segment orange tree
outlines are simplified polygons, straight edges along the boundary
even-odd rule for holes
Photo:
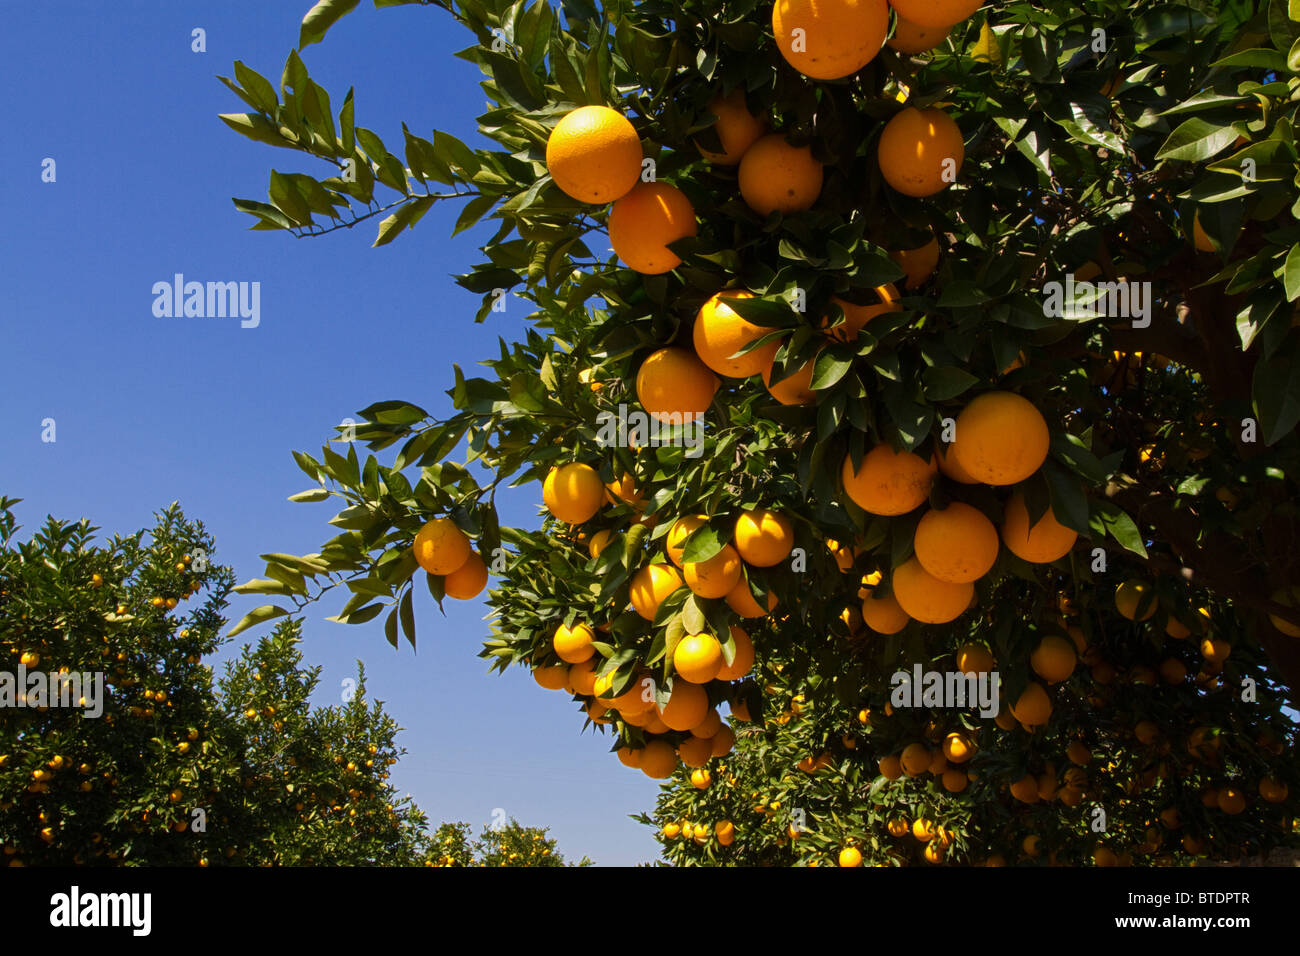
[[[432,848],[427,865],[438,866],[521,867],[561,867],[567,865],[558,850],[557,841],[548,837],[546,828],[527,827],[513,819],[499,826],[486,825],[477,840],[471,840],[470,825],[463,823],[444,823],[432,835]],[[592,865],[585,856],[576,866]]]
[[[476,318],[527,301],[533,328],[471,378],[455,367],[449,418],[396,399],[369,406],[346,448],[295,457],[318,486],[293,497],[342,505],[320,554],[272,559],[265,589],[300,607],[341,585],[351,592],[337,618],[358,623],[384,614],[388,641],[415,640],[414,588],[470,599],[496,574],[486,658],[529,668],[543,687],[566,691],[626,764],[672,782],[654,816],[665,833],[679,861],[874,860],[1182,861],[1201,853],[1223,858],[1293,840],[1292,704],[1300,673],[1295,501],[1300,393],[1293,301],[1300,295],[1293,95],[1300,28],[1286,3],[914,0],[548,3],[448,2],[439,5],[474,36],[460,56],[484,71],[483,150],[436,130],[427,140],[404,127],[397,153],[356,121],[351,90],[338,114],[294,50],[276,87],[240,62],[226,83],[253,111],[222,117],[237,132],[312,157],[326,172],[272,172],[268,202],[237,200],[259,227],[312,235],[380,216],[376,246],[395,240],[436,202],[462,202],[457,232],[487,218],[500,224],[459,284],[484,297]],[[890,701],[893,674],[917,667],[942,674],[998,675],[997,721],[942,697],[905,708]],[[495,505],[498,486],[540,481],[546,508],[539,528],[501,527]],[[318,41],[356,2],[322,0],[303,19],[299,48]],[[889,842],[901,819],[944,826],[918,855]],[[756,828],[753,806],[798,808],[807,827]],[[267,604],[248,623],[290,612]]]
[[[223,612],[235,575],[213,561],[216,546],[200,524],[188,521],[175,505],[161,513],[154,528],[97,545],[89,522],[65,523],[51,519],[27,541],[18,541],[12,499],[0,499],[0,857],[8,865],[409,864],[421,862],[429,853],[424,816],[387,782],[396,756],[393,719],[364,697],[364,672],[347,703],[311,709],[307,701],[317,685],[319,669],[301,667],[298,621],[286,621],[239,655],[217,680],[203,660],[223,645]],[[100,675],[102,696],[83,683],[75,700],[29,682],[34,673],[53,686],[59,675]]]

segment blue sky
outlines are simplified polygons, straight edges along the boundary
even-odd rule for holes
[[[488,227],[448,238],[460,205],[435,206],[412,233],[374,250],[375,221],[312,240],[246,229],[251,222],[232,207],[231,196],[264,200],[270,169],[326,174],[306,156],[253,143],[228,130],[216,115],[246,109],[215,77],[231,75],[237,58],[277,83],[309,0],[232,0],[200,2],[49,2],[6,5],[0,52],[6,67],[9,139],[0,154],[4,368],[0,383],[0,493],[23,498],[17,515],[29,531],[48,514],[67,519],[88,517],[108,535],[147,526],[154,511],[176,500],[216,536],[220,560],[245,580],[262,574],[261,552],[313,552],[330,534],[331,505],[290,504],[285,497],[311,485],[291,460],[291,448],[316,454],[335,424],[376,400],[406,399],[445,415],[454,361],[468,370],[522,330],[523,303],[475,326],[476,297],[454,286],[450,274],[469,271]],[[657,785],[608,754],[609,738],[581,734],[582,718],[565,694],[542,691],[523,670],[490,676],[476,654],[487,631],[482,602],[449,603],[445,619],[424,593],[418,653],[384,642],[381,619],[356,628],[324,621],[337,607],[323,605],[306,619],[305,661],[323,666],[320,702],[335,702],[358,657],[366,663],[370,688],[404,728],[395,780],[435,820],[465,820],[479,830],[499,807],[525,824],[550,826],[566,856],[617,866],[658,857],[650,832],[626,817],[652,805]],[[400,154],[402,120],[425,138],[435,126],[481,146],[473,118],[486,107],[476,67],[451,56],[473,39],[442,10],[416,7],[376,10],[366,0],[302,58],[339,107],[349,86],[356,86],[356,118]],[[156,318],[151,287],[179,272],[196,281],[260,281],[261,325],[242,329],[237,318]],[[542,493],[537,484],[498,497],[506,524],[535,526]],[[42,160],[56,160],[57,182],[41,182]],[[194,27],[206,30],[206,53],[190,50]],[[263,600],[236,598],[231,621]],[[42,420],[56,422],[56,442],[41,442]]]

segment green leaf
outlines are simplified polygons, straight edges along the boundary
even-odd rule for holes
[[[248,113],[244,114],[219,114],[218,118],[238,133],[256,141],[286,148],[297,148],[299,144],[296,135],[258,113]]]
[[[404,205],[381,222],[373,248],[385,245],[394,240],[402,231],[415,225],[436,200],[431,196],[421,196]]]
[[[979,381],[977,377],[962,369],[953,367],[936,368],[927,368],[922,375],[922,380],[926,398],[932,401],[944,401],[962,394]]]
[[[288,586],[281,581],[270,579],[254,579],[236,586],[232,589],[235,593],[244,594],[275,594],[288,596],[292,593]]]
[[[1252,390],[1252,405],[1259,422],[1261,436],[1267,445],[1275,444],[1290,433],[1300,421],[1300,364],[1294,355],[1277,354],[1270,359],[1256,364]]]
[[[497,196],[484,194],[473,198],[465,205],[457,219],[451,235],[454,236],[476,224],[484,214],[488,212],[497,200]]]
[[[1158,160],[1177,160],[1193,162],[1203,161],[1215,155],[1234,142],[1239,134],[1232,126],[1222,126],[1194,116],[1185,121],[1171,133],[1156,155]]]
[[[686,540],[683,547],[683,563],[694,563],[708,560],[720,552],[724,543],[721,533],[710,526],[706,525],[695,530]]]
[[[1300,297],[1300,243],[1292,246],[1288,253],[1284,264],[1283,275],[1286,294],[1288,302],[1293,301]]]
[[[329,28],[344,15],[352,11],[358,4],[360,0],[319,0],[304,17],[300,28],[299,49],[321,40]]]
[[[1109,502],[1099,502],[1095,508],[1095,514],[1100,521],[1101,528],[1118,542],[1124,548],[1144,558],[1147,554],[1141,533],[1131,517],[1120,508]]]
[[[287,616],[291,613],[283,608],[273,605],[265,605],[255,609],[244,616],[226,636],[232,637],[255,625],[280,617]]]
[[[309,489],[289,496],[288,500],[294,502],[317,502],[325,500],[331,495],[327,488],[317,488],[315,489]]]
[[[413,589],[408,588],[405,592],[399,605],[401,629],[412,647],[416,647],[416,640],[415,623],[413,607]]]
[[[279,104],[273,85],[264,77],[238,60],[234,62],[235,78],[244,89],[253,105],[264,112],[273,116]]]

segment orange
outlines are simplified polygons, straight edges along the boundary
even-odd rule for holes
[[[666,347],[658,350],[645,359],[637,373],[636,386],[638,400],[644,409],[657,420],[680,424],[701,418],[711,403],[719,385],[719,381],[691,350],[679,347]]]
[[[697,684],[704,684],[715,678],[723,663],[723,657],[720,644],[716,638],[708,634],[697,634],[683,637],[677,644],[673,654],[674,671],[684,680]]]
[[[937,238],[932,238],[922,246],[910,249],[890,251],[889,255],[899,266],[905,274],[907,289],[915,289],[922,285],[936,270],[940,254]]]
[[[841,471],[845,492],[852,501],[868,513],[889,516],[900,515],[912,511],[927,500],[937,467],[935,460],[927,462],[911,452],[896,451],[887,444],[880,444],[871,449],[863,458],[860,468],[854,470],[851,455],[846,455]]]
[[[583,523],[595,515],[605,498],[605,489],[596,470],[588,465],[579,463],[570,463],[552,467],[544,481],[543,495],[546,506],[557,519],[573,524]]]
[[[966,644],[959,649],[956,656],[957,667],[959,672],[981,674],[990,672],[994,665],[994,658],[990,651],[982,646],[974,644]]]
[[[1159,737],[1159,728],[1154,722],[1147,720],[1143,720],[1134,725],[1134,736],[1141,743],[1148,746],[1155,743]]]
[[[751,593],[747,580],[743,577],[725,597],[726,602],[731,610],[743,618],[755,618],[764,616],[772,611],[778,604],[775,594],[769,590],[767,596],[767,610],[763,609]]]
[[[706,110],[716,118],[714,129],[723,147],[723,153],[711,152],[696,144],[702,156],[708,161],[716,165],[733,166],[738,164],[747,150],[766,130],[766,122],[750,113],[746,104],[745,93],[741,87],[724,96],[715,96],[708,105]]]
[[[815,356],[798,369],[774,383],[772,381],[774,361],[768,361],[761,371],[762,380],[772,397],[785,406],[811,404],[816,398],[816,393],[810,388],[816,361]]]
[[[887,828],[891,836],[898,837],[902,837],[906,835],[910,832],[910,826],[906,819],[899,818],[888,821]]]
[[[668,272],[681,264],[681,260],[667,245],[679,239],[698,234],[694,209],[690,201],[680,189],[666,182],[638,182],[632,190],[613,204],[608,219],[608,232],[611,246],[618,257],[627,267],[641,274],[656,275]]]
[[[728,820],[723,820],[715,823],[714,831],[720,845],[725,846],[731,845],[734,840],[735,834],[734,824]]]
[[[904,773],[911,777],[918,776],[928,770],[934,757],[924,743],[915,742],[906,746],[900,755],[901,765]]]
[[[599,555],[614,539],[614,534],[611,530],[603,529],[593,534],[588,543],[588,553],[592,559],[596,559]]]
[[[924,197],[936,194],[954,182],[964,159],[964,146],[961,132],[956,123],[941,110],[934,108],[919,110],[914,107],[906,107],[886,124],[878,144],[878,162],[883,177],[890,186],[899,192],[912,197]]]
[[[965,772],[955,768],[951,768],[943,772],[941,779],[941,783],[948,792],[953,793],[958,793],[964,791],[967,787],[969,783],[969,778]]]
[[[1153,587],[1148,583],[1134,578],[1119,585],[1115,593],[1115,603],[1120,615],[1132,621],[1150,619],[1155,613],[1158,604]]]
[[[639,768],[649,777],[657,779],[663,779],[671,776],[677,765],[677,756],[670,744],[662,740],[651,740],[642,750]]]
[[[726,299],[742,299],[753,298],[753,294],[743,290],[724,290],[711,297],[698,311],[692,334],[694,348],[701,361],[719,375],[738,378],[745,378],[759,373],[772,362],[781,343],[773,341],[742,355],[734,354],[772,330],[751,323],[727,305]]]
[[[914,548],[917,559],[925,570],[938,580],[950,583],[972,582],[985,575],[994,566],[999,548],[998,532],[992,522],[979,510],[963,502],[952,502],[943,510],[930,509],[921,519],[915,531]]]
[[[653,621],[659,606],[666,597],[684,585],[682,579],[673,566],[662,564],[652,564],[637,571],[633,577],[630,587],[630,599],[637,613],[647,620]]]
[[[1051,563],[1065,556],[1073,547],[1078,537],[1077,532],[1058,523],[1050,507],[1034,525],[1030,528],[1028,510],[1021,492],[1015,491],[1004,508],[1002,539],[1010,551],[1029,563]]]
[[[708,739],[693,736],[689,736],[679,744],[677,749],[678,757],[685,766],[698,769],[704,767],[712,756],[712,742]]]
[[[1011,784],[1009,789],[1012,796],[1017,800],[1024,803],[1035,803],[1038,799],[1038,781],[1034,776],[1027,774]]]
[[[610,706],[618,711],[623,717],[644,715],[654,709],[654,682],[647,672],[642,671],[623,693],[609,701]],[[599,689],[599,677],[596,682]]]
[[[596,680],[595,667],[604,660],[593,655],[586,660],[575,664],[568,668],[568,682],[574,693],[585,696],[591,696],[594,692],[594,685]]]
[[[978,396],[960,412],[956,420],[956,439],[951,449],[963,469],[978,481],[993,485],[1012,485],[1024,480],[1036,472],[1046,459],[1051,436],[1043,416],[1028,400],[1013,392],[993,391]]]
[[[420,567],[430,574],[449,575],[459,569],[469,557],[471,550],[469,538],[448,518],[437,518],[428,522],[417,532],[413,544],[414,555]]]
[[[717,733],[708,738],[711,744],[713,757],[722,757],[727,755],[733,748],[736,738],[734,731],[728,726],[722,726]]]
[[[719,732],[722,726],[722,719],[717,710],[711,708],[702,723],[691,729],[690,733],[694,736],[702,738],[712,738],[715,734]]]
[[[752,210],[764,216],[774,212],[789,213],[811,208],[820,194],[824,176],[822,164],[814,158],[809,146],[792,146],[783,134],[773,133],[758,139],[745,153],[738,168],[738,184],[743,199]]]
[[[766,509],[756,509],[743,513],[737,518],[734,528],[734,539],[735,547],[741,558],[751,566],[760,567],[770,567],[781,563],[792,551],[794,544],[794,531],[792,521],[782,513]]]
[[[953,763],[963,763],[969,760],[974,754],[976,748],[974,743],[967,734],[960,732],[951,732],[945,738],[943,744],[943,753],[946,759]]]
[[[668,703],[660,711],[660,716],[664,724],[671,730],[688,732],[708,718],[709,705],[707,693],[700,685],[682,681],[674,681]]]
[[[444,578],[444,589],[446,596],[459,600],[470,600],[478,596],[484,588],[488,579],[488,568],[477,553],[472,552],[461,567]]]
[[[577,623],[572,629],[561,624],[555,633],[552,642],[555,652],[559,658],[573,665],[589,660],[596,652],[592,645],[596,638],[595,632],[586,623]]]
[[[1297,602],[1300,597],[1300,586],[1293,586],[1289,589],[1279,589],[1272,594],[1271,600],[1276,603],[1288,608],[1296,606]],[[1300,626],[1293,624],[1277,615],[1269,614],[1269,620],[1278,631],[1290,637],[1300,637]]]
[[[665,541],[665,551],[671,562],[678,567],[682,566],[685,541],[694,531],[708,523],[708,516],[698,514],[691,516],[685,516],[677,519],[670,528]]]
[[[1228,815],[1235,815],[1242,813],[1245,809],[1247,804],[1246,797],[1242,791],[1234,787],[1226,787],[1219,791],[1218,800],[1218,808]]]
[[[1200,650],[1202,655],[1205,660],[1214,664],[1222,664],[1230,655],[1232,647],[1230,643],[1224,640],[1207,637],[1201,641]]]
[[[1094,849],[1093,856],[1094,864],[1099,867],[1113,867],[1119,865],[1119,858],[1117,854],[1109,848],[1103,846],[1099,846]]]
[[[900,757],[896,755],[889,755],[879,760],[878,765],[881,774],[890,780],[897,780],[903,775],[903,771]]]
[[[625,746],[617,748],[616,755],[621,763],[626,766],[634,769],[639,768],[643,755],[643,751]]]
[[[930,820],[918,818],[912,825],[912,833],[915,839],[922,842],[930,842],[936,837],[936,831],[934,825]]]
[[[711,783],[711,773],[706,769],[696,769],[691,772],[690,779],[693,787],[702,790],[707,789]],[[696,830],[696,836],[697,842],[700,838],[703,825],[697,825]],[[707,828],[703,831],[707,835]]]
[[[554,690],[566,689],[568,685],[568,668],[562,665],[554,665],[535,668],[532,673],[535,680],[542,688]]]
[[[930,842],[925,848],[923,852],[923,856],[926,861],[932,864],[941,864],[945,855],[945,850],[944,846],[936,842]]]
[[[755,653],[753,644],[747,633],[740,627],[731,624],[730,633],[735,643],[735,654],[731,664],[723,663],[715,676],[719,680],[730,681],[739,680],[746,676],[752,668],[755,660]]]
[[[837,326],[829,327],[829,317],[823,318],[822,329],[832,338],[842,342],[853,342],[857,340],[858,333],[872,318],[885,313],[902,311],[902,306],[898,303],[899,293],[894,284],[886,284],[875,289],[877,302],[867,305],[861,305],[849,302],[838,297],[832,297],[831,301],[844,312],[844,321]]]
[[[1085,744],[1078,740],[1073,740],[1067,748],[1067,757],[1073,763],[1079,766],[1083,766],[1090,762],[1092,756],[1090,751]]]
[[[624,471],[619,478],[605,485],[606,491],[606,500],[609,504],[614,505],[621,501],[639,509],[647,502],[637,489],[634,475]]]
[[[1052,712],[1051,700],[1042,685],[1031,681],[1012,707],[1011,712],[1016,720],[1029,727],[1039,726],[1047,723]]]
[[[897,633],[903,629],[911,619],[892,595],[883,595],[873,589],[863,601],[861,608],[863,622],[873,631],[880,634],[889,635]]]
[[[890,4],[901,19],[905,19],[920,26],[937,27],[951,27],[971,16],[982,4],[983,0],[890,0]]]
[[[936,457],[939,469],[946,477],[963,484],[980,484],[977,480],[965,472],[947,445],[941,443],[936,446]]]
[[[1285,802],[1289,794],[1289,785],[1269,776],[1260,780],[1258,786],[1258,792],[1265,801],[1271,803],[1280,803]]]
[[[862,864],[862,853],[855,847],[850,846],[841,850],[838,857],[838,865],[841,867],[860,867]]]
[[[886,0],[777,0],[772,10],[772,29],[780,53],[792,67],[809,78],[825,80],[846,77],[857,72],[875,57],[882,47],[888,30],[889,6]]]
[[[742,569],[741,559],[735,548],[730,545],[724,545],[718,553],[704,561],[683,563],[682,571],[686,584],[695,593],[704,598],[723,598],[741,581]]]
[[[886,43],[890,48],[902,53],[917,54],[934,48],[947,39],[952,27],[922,26],[905,19],[900,14],[893,34]]]
[[[1043,638],[1031,654],[1030,662],[1032,670],[1050,684],[1058,683],[1069,678],[1076,666],[1076,653],[1073,641],[1054,635],[1048,635]]]
[[[936,579],[923,568],[914,556],[894,571],[892,582],[894,595],[900,606],[911,618],[927,623],[946,623],[957,618],[968,608],[974,595],[974,586],[970,583],[951,583]]]
[[[572,198],[585,202],[599,204],[610,203],[627,194],[640,179],[643,154],[639,137],[628,118],[605,106],[583,106],[566,114],[549,135],[546,150],[547,168],[558,187]]]
[[[1159,670],[1162,679],[1167,683],[1175,685],[1183,683],[1186,679],[1189,670],[1180,660],[1171,657],[1162,661]]]

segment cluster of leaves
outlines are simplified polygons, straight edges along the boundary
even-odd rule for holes
[[[590,866],[592,862],[585,856],[577,864],[566,864],[563,855],[558,852],[557,841],[547,836],[547,829],[523,826],[513,819],[499,826],[486,825],[477,840],[473,840],[470,826],[462,822],[442,824],[432,835],[430,852],[425,865],[435,866],[482,867],[562,867],[567,865]]]
[[[558,622],[582,619],[609,628],[598,649],[621,690],[640,664],[664,662],[661,693],[672,688],[666,652],[679,628],[706,624],[723,639],[734,619],[723,605],[680,594],[664,603],[652,628],[625,610],[629,575],[650,561],[673,518],[702,511],[717,519],[689,542],[689,558],[706,559],[729,540],[730,517],[753,503],[779,508],[793,518],[806,565],[751,575],[754,595],[773,590],[782,610],[751,629],[766,674],[778,667],[820,715],[879,698],[898,662],[938,661],[972,636],[1019,665],[1006,675],[1010,693],[1025,685],[1024,657],[1067,589],[1116,672],[1132,674],[1155,650],[1114,637],[1113,585],[1137,573],[1156,580],[1164,619],[1205,605],[1234,652],[1227,676],[1172,689],[1123,686],[1120,703],[1174,733],[1189,722],[1240,737],[1244,762],[1213,769],[1218,776],[1254,775],[1252,729],[1277,723],[1279,702],[1300,682],[1300,650],[1271,627],[1265,613],[1295,618],[1268,595],[1295,580],[1300,393],[1291,305],[1300,288],[1288,270],[1295,244],[1291,52],[1298,28],[1286,3],[998,3],[921,59],[885,51],[847,82],[815,83],[794,73],[774,49],[766,3],[686,0],[588,5],[487,1],[447,5],[478,41],[459,55],[483,69],[490,106],[478,127],[499,149],[470,149],[446,136],[406,137],[406,166],[351,127],[350,94],[344,135],[295,132],[294,148],[334,163],[352,157],[394,192],[397,211],[381,224],[379,242],[390,241],[437,200],[431,182],[469,199],[456,231],[488,218],[501,223],[461,285],[484,296],[478,320],[512,294],[535,307],[525,342],[503,345],[482,379],[455,369],[454,414],[443,421],[406,402],[381,402],[365,410],[346,455],[296,456],[318,485],[295,499],[343,498],[339,535],[305,559],[272,555],[261,590],[306,601],[341,583],[353,593],[338,618],[357,623],[389,610],[387,638],[414,640],[412,537],[426,519],[447,513],[493,558],[495,630],[483,653],[499,663],[553,664],[549,638]],[[910,625],[903,634],[845,649],[860,573],[888,572],[910,556],[915,518],[875,519],[845,500],[837,484],[841,462],[884,440],[928,455],[965,400],[994,385],[1030,398],[1054,431],[1047,465],[1021,487],[1033,518],[1048,508],[1108,559],[1078,551],[1054,568],[1034,568],[1005,553],[978,589],[980,611],[947,628]],[[757,381],[727,382],[710,411],[700,456],[639,441],[613,449],[600,437],[601,414],[635,406],[634,373],[650,349],[689,342],[690,320],[709,295],[738,284],[757,294],[735,308],[781,342],[773,378],[813,361],[814,406],[777,408]],[[660,178],[681,188],[695,207],[699,235],[673,244],[684,263],[667,276],[640,276],[592,253],[606,213],[562,195],[545,172],[547,132],[574,106],[609,104],[632,119]],[[734,172],[705,165],[695,145],[716,146],[706,105],[719,90],[735,89],[826,164],[826,187],[812,211],[761,218],[738,198]],[[942,106],[962,127],[967,155],[957,185],[932,200],[907,199],[884,186],[875,160],[875,138],[900,102]],[[555,462],[591,462],[608,482],[630,474],[645,504],[615,504],[579,530],[548,522],[538,531],[498,526],[495,489],[541,478]],[[855,299],[902,274],[886,251],[917,247],[930,234],[944,247],[938,274],[848,344],[828,343],[819,326],[833,295]],[[1049,315],[1043,288],[1090,262],[1103,282],[1150,283],[1151,322]],[[979,836],[994,841],[1009,825],[995,784],[1052,760],[1012,733],[1006,763],[959,803],[990,805]],[[252,103],[250,71],[236,69],[239,91],[267,125],[304,113],[302,90],[317,90],[294,52],[277,102]],[[1060,723],[1093,727],[1124,774],[1123,737],[1091,703],[1106,687],[1059,691]],[[1278,839],[1277,820],[1253,812],[1213,843],[1224,852]],[[931,501],[968,500],[996,520],[1003,495],[942,481]],[[270,207],[249,208],[265,226],[312,231],[277,200],[286,178],[273,173]],[[345,181],[306,179],[297,202],[323,189],[331,210],[357,198]],[[853,575],[840,577],[824,544],[854,542]],[[1268,702],[1243,706],[1232,680],[1250,676]],[[391,467],[355,454],[356,441],[376,451],[401,443]],[[319,4],[310,39],[352,5]],[[618,532],[608,550],[591,559],[583,545],[602,529]],[[1123,826],[1144,827],[1151,801],[1135,804]],[[868,764],[848,797],[879,785]],[[615,721],[620,741],[639,743],[642,731]],[[1197,217],[1215,252],[1193,247]],[[751,710],[762,709],[757,682],[745,691]],[[467,467],[477,462],[492,476],[482,485]],[[268,605],[246,623],[288,611]],[[445,460],[464,442],[465,463]]]

